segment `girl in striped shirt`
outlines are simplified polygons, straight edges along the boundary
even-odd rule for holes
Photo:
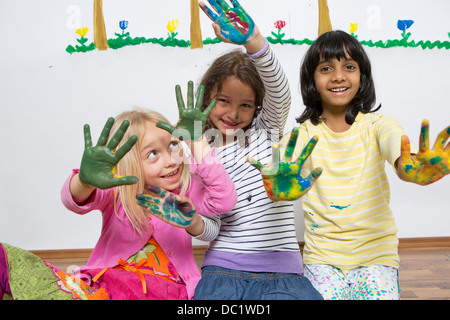
[[[208,120],[206,133],[235,185],[238,196],[238,202],[232,211],[205,220],[205,230],[199,239],[210,242],[203,261],[202,276],[194,295],[196,299],[321,299],[320,295],[303,275],[303,268],[301,255],[296,237],[292,202],[272,202],[267,196],[259,172],[245,159],[249,156],[265,164],[271,159],[273,142],[281,138],[289,111],[291,99],[288,81],[269,44],[237,1],[232,1],[233,8],[227,6],[225,1],[209,1],[218,14],[209,9],[204,3],[200,3],[201,8],[214,22],[213,27],[217,36],[228,43],[242,44],[247,52],[234,51],[218,58],[204,75],[201,84],[205,86],[205,108],[213,98],[218,101]]]
[[[318,142],[302,169],[307,172],[321,166],[324,172],[305,196],[302,203],[305,220],[305,246],[303,252],[306,276],[326,299],[399,299],[398,280],[398,270],[399,264],[397,230],[393,214],[389,206],[390,194],[388,181],[385,171],[385,161],[389,162],[402,180],[424,185],[434,182],[449,173],[450,144],[445,145],[450,134],[450,126],[439,134],[433,149],[428,148],[428,121],[422,123],[421,143],[419,152],[410,149],[409,140],[399,123],[392,118],[374,113],[375,93],[370,62],[360,43],[353,37],[343,31],[332,31],[324,34],[315,41],[306,54],[301,69],[301,92],[306,109],[297,120],[300,124],[294,158],[299,156],[303,146],[314,136],[318,136]],[[289,139],[286,135],[281,144],[285,145]]]

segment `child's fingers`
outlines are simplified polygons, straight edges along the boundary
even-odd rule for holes
[[[294,152],[298,137],[298,131],[299,133],[298,127],[294,127],[291,132],[291,134],[287,145],[285,151],[285,160],[289,162],[291,162],[291,158],[293,153]]]
[[[122,147],[117,150],[115,154],[117,161],[119,161],[125,154],[129,152],[130,149],[134,146],[138,139],[136,135],[133,135]]]
[[[88,124],[85,124],[83,128],[84,132],[85,149],[92,147],[92,141],[91,137],[90,128]]]
[[[114,118],[110,117],[107,121],[102,131],[98,141],[97,144],[97,146],[105,146],[106,144],[107,139],[110,132],[111,128],[114,123]]]
[[[253,166],[260,171],[263,169],[263,165],[258,161],[249,156],[248,155],[247,160],[252,166]]]
[[[198,88],[197,100],[196,103],[195,108],[199,110],[201,110],[202,106],[203,106],[204,92],[205,88],[204,85],[200,85]]]
[[[110,150],[114,150],[120,142],[122,139],[125,133],[128,128],[129,124],[130,124],[128,120],[124,120],[117,131],[109,142],[107,146],[108,149]]]
[[[230,0],[230,1],[233,5],[234,8],[241,7],[242,9],[242,7],[238,1],[236,0]]]
[[[413,162],[411,160],[410,145],[410,141],[407,135],[402,135],[401,140],[401,155],[402,163],[405,167],[405,165],[409,165]]]
[[[303,149],[301,154],[297,161],[300,165],[303,164],[310,155],[315,147],[318,141],[318,137],[317,136],[313,136],[310,140],[305,148]]]
[[[172,134],[175,129],[175,127],[174,127],[170,124],[162,121],[158,121],[156,124],[157,127],[166,131],[167,131]]]
[[[436,140],[434,145],[434,149],[438,151],[448,151],[448,150],[450,146],[450,142],[444,149],[445,144],[446,144],[448,139],[450,135],[450,126],[440,132]]]
[[[279,144],[273,144],[272,149],[272,164],[278,164],[280,160],[280,157]]]
[[[313,181],[317,180],[321,174],[322,174],[323,170],[321,167],[317,167],[308,175],[307,179],[312,182]]]
[[[208,0],[208,1],[216,10],[220,15],[223,15],[225,11],[226,12],[230,10],[230,8],[229,6],[225,1],[221,0]]]
[[[166,195],[166,190],[163,189],[157,186],[152,185],[148,185],[147,188],[149,191],[154,193],[162,197],[165,197]]]
[[[184,112],[185,108],[185,104],[183,99],[180,85],[176,85],[175,88],[177,104],[179,112],[179,114],[183,114],[181,113]]]
[[[429,150],[429,123],[426,119],[422,121],[420,139],[420,152],[422,153],[428,150]]]
[[[204,115],[208,117],[211,112],[214,108],[217,102],[217,100],[213,99],[209,105],[208,106],[203,113]]]
[[[200,2],[199,5],[202,10],[213,22],[218,23],[219,17],[219,16],[212,11],[208,6],[206,6],[204,2]]]
[[[188,109],[192,109],[194,106],[194,104],[193,81],[188,81],[188,85],[187,100],[187,107]]]
[[[112,181],[115,186],[128,185],[132,185],[138,182],[138,178],[134,176],[122,176],[124,177],[113,178],[113,180]]]

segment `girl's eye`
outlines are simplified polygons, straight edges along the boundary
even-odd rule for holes
[[[148,157],[146,158],[151,159],[155,159],[158,155],[156,151],[151,151],[148,155]]]
[[[229,102],[225,99],[221,98],[220,98],[215,99],[218,101],[216,102],[227,103]]]
[[[169,146],[169,147],[171,150],[175,150],[178,149],[179,143],[175,141],[172,141]]]
[[[241,107],[244,108],[253,108],[253,106],[249,104],[242,104]]]

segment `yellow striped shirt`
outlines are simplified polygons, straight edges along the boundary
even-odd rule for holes
[[[294,154],[295,158],[299,156],[303,148],[315,134],[319,137],[318,143],[302,169],[304,178],[313,168],[322,167],[324,171],[313,187],[303,198],[302,204],[305,220],[305,231],[304,264],[323,263],[343,269],[351,269],[356,267],[377,264],[392,266],[398,268],[399,264],[397,229],[392,211],[389,207],[390,195],[389,185],[385,170],[385,161],[393,165],[401,153],[401,136],[406,133],[397,121],[389,117],[374,113],[366,114],[359,113],[354,123],[348,131],[337,133],[332,131],[323,122],[315,127],[309,120],[300,125],[299,136]],[[285,146],[290,134],[285,135],[281,143]]]

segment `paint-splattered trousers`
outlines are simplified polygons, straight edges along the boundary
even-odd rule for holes
[[[398,270],[393,267],[381,265],[364,266],[349,270],[343,270],[329,265],[319,264],[309,264],[305,266],[305,275],[313,285],[321,294],[325,300],[399,300]]]

